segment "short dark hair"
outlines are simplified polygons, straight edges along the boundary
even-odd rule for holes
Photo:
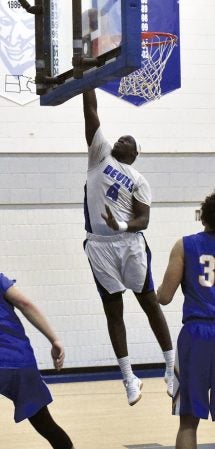
[[[204,224],[208,225],[213,232],[215,232],[215,190],[213,193],[205,198],[204,202],[201,203],[201,219],[203,223]]]

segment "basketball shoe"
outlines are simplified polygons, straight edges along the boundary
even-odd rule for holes
[[[123,382],[127,393],[128,402],[130,406],[134,405],[135,404],[141,399],[142,395],[141,391],[143,384],[141,380],[138,377],[134,376],[128,380],[124,380]]]

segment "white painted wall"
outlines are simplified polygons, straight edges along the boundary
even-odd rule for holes
[[[66,351],[65,367],[74,367],[115,365],[116,361],[109,339],[102,305],[98,295],[87,259],[82,248],[82,242],[85,236],[83,222],[83,208],[78,206],[26,207],[6,207],[1,209],[0,246],[0,261],[1,269],[10,277],[17,280],[17,286],[30,297],[43,310],[64,343]],[[152,208],[151,215],[151,224],[146,236],[153,254],[152,264],[154,275],[155,287],[159,286],[168,258],[169,251],[176,239],[185,234],[201,229],[200,223],[195,221],[195,210],[197,206],[189,204],[176,207],[168,205],[157,205]],[[163,362],[162,354],[149,326],[145,315],[141,310],[135,298],[131,292],[126,292],[124,301],[129,347],[132,363],[156,363]],[[49,342],[23,318],[27,332],[31,338],[39,363],[40,368],[52,368]],[[168,321],[174,343],[181,325],[181,314],[182,296],[179,290],[173,303],[165,307],[164,311]]]

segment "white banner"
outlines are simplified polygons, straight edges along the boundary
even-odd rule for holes
[[[0,96],[4,97],[21,105],[26,104],[37,99],[35,80],[35,28],[34,15],[27,13],[21,6],[17,0],[0,0],[0,21],[1,25],[0,30]]]

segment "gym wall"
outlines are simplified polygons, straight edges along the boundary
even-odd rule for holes
[[[45,313],[63,341],[66,351],[65,367],[103,366],[116,364],[106,327],[106,322],[102,307],[82,245],[85,236],[83,210],[83,190],[87,166],[87,148],[84,137],[84,127],[81,95],[58,107],[40,107],[37,100],[22,106],[0,96],[0,120],[1,124],[0,143],[0,251],[1,271],[17,280],[17,286],[31,298]],[[152,262],[155,286],[161,282],[171,247],[180,236],[202,230],[201,223],[195,220],[195,212],[204,198],[214,190],[215,156],[214,122],[215,116],[214,67],[215,46],[213,20],[215,13],[215,4],[210,0],[196,0],[195,7],[186,0],[181,0],[181,42],[182,88],[160,100],[138,108],[97,89],[99,114],[104,134],[113,143],[122,134],[132,134],[141,142],[143,151],[136,163],[136,168],[141,171],[151,184],[153,196],[150,225],[145,234],[153,254]],[[130,291],[125,296],[125,318],[127,327],[131,363],[163,363],[162,355],[144,315]],[[23,318],[28,334],[33,342],[40,369],[52,368],[49,343]],[[180,289],[173,302],[164,308],[174,343],[181,326],[181,310],[183,298]]]

